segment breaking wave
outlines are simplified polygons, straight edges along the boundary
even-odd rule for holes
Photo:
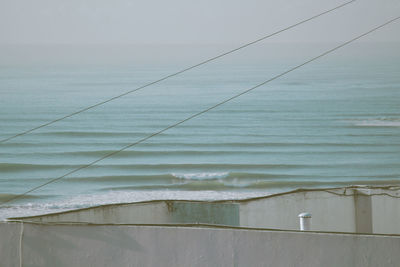
[[[400,127],[400,119],[386,118],[380,118],[378,119],[369,119],[356,122],[355,121],[355,126],[366,127]]]
[[[217,172],[213,173],[190,173],[184,174],[172,173],[172,176],[183,179],[194,180],[205,180],[222,179],[228,177],[229,173],[230,172]]]

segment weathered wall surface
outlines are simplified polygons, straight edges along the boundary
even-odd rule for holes
[[[304,192],[292,194],[282,195],[274,197],[241,203],[240,210],[240,225],[246,227],[256,227],[278,229],[286,229],[299,230],[299,223],[298,214],[304,212],[308,212],[312,214],[312,230],[321,231],[355,232],[355,209],[353,197],[339,197],[330,193],[321,191],[316,192]]]
[[[148,202],[150,203],[136,204],[135,203],[134,208],[129,204],[113,205],[108,205],[97,207],[67,212],[34,217],[29,219],[29,220],[37,222],[73,222],[115,224],[128,224],[134,222],[138,224],[154,224],[161,223],[159,224],[168,223],[169,218],[168,213],[167,204],[162,202]]]
[[[175,202],[171,201],[173,202],[168,202],[168,209],[170,218],[169,222],[177,224],[188,223],[218,224],[220,225],[239,226],[239,204],[231,203],[223,203],[195,202],[188,202],[180,201]]]
[[[396,197],[388,197],[386,194],[389,192],[379,190],[371,197],[372,201],[372,225],[374,233],[383,233],[388,234],[393,233],[400,234],[400,196],[399,192],[390,192],[391,196],[392,195]]]
[[[400,190],[384,189],[366,189],[334,189],[314,191],[302,191],[251,200],[216,202],[178,201],[155,201],[143,203],[121,204],[103,206],[57,214],[52,214],[21,219],[38,222],[82,222],[104,224],[179,224],[185,223],[194,224],[198,223],[261,228],[295,230],[299,229],[298,213],[307,212],[312,213],[312,224],[311,229],[315,231],[346,232],[371,233],[400,234]]]
[[[104,224],[177,224],[188,223],[193,224],[197,223],[210,224],[217,224],[235,226],[239,226],[239,205],[234,203],[220,203],[179,201],[152,201],[154,202],[126,204],[109,205],[68,212],[31,217],[26,220],[37,222],[72,222]]]
[[[302,232],[270,231],[222,228],[200,228],[153,226],[81,225],[54,225],[24,224],[22,239],[20,237],[20,223],[0,223],[1,248],[0,252],[1,266],[19,266],[19,244],[21,239],[22,256],[22,266],[52,266],[168,266],[285,266],[305,266],[309,267],[318,266],[364,267],[371,266],[397,266],[400,261],[400,236],[375,236]]]
[[[21,230],[22,224],[16,223],[0,223],[0,266],[9,267],[19,267],[20,253],[20,244]]]

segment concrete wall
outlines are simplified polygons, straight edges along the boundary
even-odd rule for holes
[[[299,220],[297,215],[302,212],[308,212],[312,214],[312,230],[317,231],[346,232],[371,233],[400,234],[400,190],[384,189],[342,188],[344,189],[333,189],[306,191],[300,191],[261,198],[237,201],[213,202],[179,201],[156,201],[141,203],[110,205],[61,213],[17,219],[39,222],[81,222],[103,224],[167,224],[198,223],[261,228],[295,230],[299,229]]]
[[[309,192],[305,191],[299,193],[279,195],[274,197],[245,202],[241,203],[240,210],[240,226],[249,227],[256,227],[278,229],[290,229],[295,230],[299,229],[299,221],[298,214],[304,212],[308,212],[312,214],[312,230],[319,231],[355,232],[355,207],[353,197],[342,197],[323,191],[314,191]]]
[[[72,222],[95,223],[99,223],[106,224],[110,223],[117,224],[126,224],[136,222],[139,224],[160,223],[160,224],[167,223],[169,219],[168,213],[167,204],[162,202],[152,202],[148,203],[143,203],[135,205],[133,209],[130,204],[112,205],[108,205],[68,212],[59,213],[42,216],[37,216],[32,218],[32,221],[43,222]]]
[[[20,248],[21,228],[22,224],[12,223],[0,223],[0,266],[8,267],[19,266],[20,256],[21,251]]]
[[[175,202],[168,202],[168,209],[170,216],[169,222],[177,224],[188,223],[193,223],[214,224],[234,226],[239,226],[239,204],[231,203],[222,203],[196,202],[192,202],[179,201]]]
[[[400,192],[389,192],[385,190],[376,190],[371,198],[372,220],[372,227],[374,233],[383,233],[388,234],[393,233],[400,234]],[[385,194],[389,193],[396,197],[390,197]]]
[[[348,267],[389,266],[397,266],[400,261],[400,236],[384,236],[278,231],[236,229],[228,228],[201,228],[154,226],[88,225],[58,225],[30,224],[24,223],[22,237],[20,223],[0,223],[0,252],[1,266],[58,266],[175,266],[264,266],[283,267],[293,266],[306,267],[321,266],[327,267],[334,266]]]
[[[23,218],[18,218],[18,220],[28,220],[34,222],[74,222],[104,224],[168,224],[185,223],[194,224],[198,223],[207,224],[217,224],[224,225],[239,226],[239,205],[234,203],[220,203],[218,204],[206,202],[184,201],[150,201],[152,202],[127,204],[108,205],[85,209],[60,213]]]

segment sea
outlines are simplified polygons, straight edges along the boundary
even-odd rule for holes
[[[84,112],[0,144],[0,202],[22,194],[20,198],[0,205],[0,219],[48,213],[113,203],[121,203],[160,199],[198,199],[207,200],[248,198],[301,188],[320,188],[359,185],[400,184],[400,44],[364,43],[351,45],[307,65],[203,114],[63,178],[58,178],[72,171],[162,130],[271,78],[337,45],[329,43],[318,44],[262,45],[219,59]],[[12,48],[0,64],[0,139],[7,138],[164,77],[234,47],[208,46],[171,46],[162,47],[84,48],[24,47]],[[57,178],[57,180],[29,193],[23,193]]]

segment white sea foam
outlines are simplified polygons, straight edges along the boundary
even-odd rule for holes
[[[230,172],[215,172],[207,173],[201,172],[203,173],[192,173],[182,174],[172,173],[173,176],[181,179],[196,180],[207,180],[222,179],[228,177],[229,173]]]
[[[395,119],[382,118],[378,119],[369,119],[365,120],[357,121],[354,123],[356,126],[373,127],[400,127],[400,119]]]

